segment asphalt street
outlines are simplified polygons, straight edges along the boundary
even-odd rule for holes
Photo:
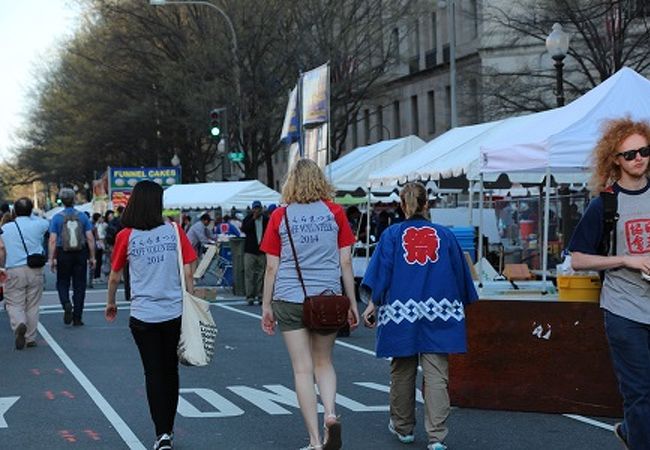
[[[121,303],[116,323],[108,324],[102,316],[106,290],[100,284],[88,292],[83,327],[64,326],[56,292],[50,290],[44,294],[37,347],[16,351],[6,312],[0,313],[0,449],[90,449],[151,448],[154,436],[146,402],[142,368],[128,328],[128,304]],[[296,449],[307,444],[307,439],[295,396],[289,359],[280,335],[269,337],[260,330],[260,306],[247,306],[243,299],[230,296],[224,290],[211,310],[220,329],[216,358],[208,368],[181,368],[181,392],[175,432],[175,449]],[[449,421],[450,433],[447,442],[451,450],[467,450],[493,448],[518,450],[553,449],[622,449],[610,429],[615,419],[454,408]],[[387,431],[389,370],[388,361],[373,357],[374,332],[360,328],[349,337],[339,339],[335,348],[335,361],[338,377],[338,409],[343,425],[344,449],[425,449],[427,444],[422,422],[422,405],[418,406],[418,422],[415,444],[402,445]]]

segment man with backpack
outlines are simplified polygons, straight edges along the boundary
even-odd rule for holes
[[[53,217],[50,224],[49,253],[49,262],[51,270],[57,274],[57,289],[64,312],[64,323],[79,326],[83,325],[82,318],[87,280],[87,263],[91,268],[95,268],[95,245],[91,222],[84,213],[74,208],[75,191],[64,187],[59,193],[59,197],[64,206],[64,210]],[[72,281],[73,295],[71,305],[69,290]]]
[[[591,201],[574,232],[569,247],[573,269],[604,271],[604,280],[600,295],[600,307],[604,310],[605,328],[614,370],[619,382],[619,389],[623,398],[624,420],[614,426],[615,435],[631,450],[650,449],[650,212],[650,123],[623,118],[609,121],[605,126],[603,135],[596,145],[593,155],[594,166],[591,182],[592,190],[600,195]]]

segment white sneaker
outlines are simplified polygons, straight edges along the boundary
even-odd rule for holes
[[[414,434],[400,434],[394,427],[392,420],[389,420],[388,428],[391,433],[397,437],[400,442],[406,444],[413,443],[415,439]]]
[[[166,433],[164,433],[157,438],[155,444],[154,442],[153,450],[172,450],[172,439],[170,435]]]

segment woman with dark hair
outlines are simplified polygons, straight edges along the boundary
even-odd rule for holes
[[[156,431],[154,450],[167,450],[173,447],[173,427],[178,401],[179,382],[177,348],[180,335],[182,307],[182,290],[177,254],[180,247],[183,259],[183,272],[188,290],[193,290],[193,278],[191,263],[196,259],[196,255],[183,230],[179,228],[180,243],[176,241],[176,224],[165,224],[162,214],[162,188],[154,182],[146,180],[136,184],[127,206],[120,218],[124,227],[117,235],[112,257],[111,271],[108,283],[108,297],[104,316],[111,323],[117,316],[116,291],[125,265],[128,260],[131,279],[131,311],[129,325],[140,354],[145,373],[146,389],[150,412]]]
[[[415,391],[418,365],[422,366],[425,424],[428,440],[427,450],[447,450],[444,440],[448,434],[447,420],[450,410],[448,387],[448,354],[466,352],[465,307],[478,298],[469,269],[457,240],[449,229],[428,220],[427,192],[422,184],[408,182],[400,192],[401,206],[406,218],[404,222],[392,225],[384,231],[363,278],[362,285],[371,290],[371,299],[362,316],[367,327],[377,327],[376,356],[382,358],[391,358],[390,411],[388,430],[402,443],[414,442],[415,412]]]

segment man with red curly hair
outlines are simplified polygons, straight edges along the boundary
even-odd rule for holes
[[[616,221],[614,226],[611,250],[606,255],[600,254],[599,249],[604,236],[604,202],[602,196],[594,198],[577,226],[569,246],[574,270],[603,270],[605,274],[600,297],[600,306],[604,310],[605,326],[613,364],[619,383],[619,389],[624,401],[624,421],[615,425],[616,436],[631,450],[650,448],[650,281],[650,170],[650,123],[624,118],[609,121],[605,124],[602,135],[593,152],[594,168],[591,182],[592,192],[597,195],[604,191],[615,193],[617,200]]]

